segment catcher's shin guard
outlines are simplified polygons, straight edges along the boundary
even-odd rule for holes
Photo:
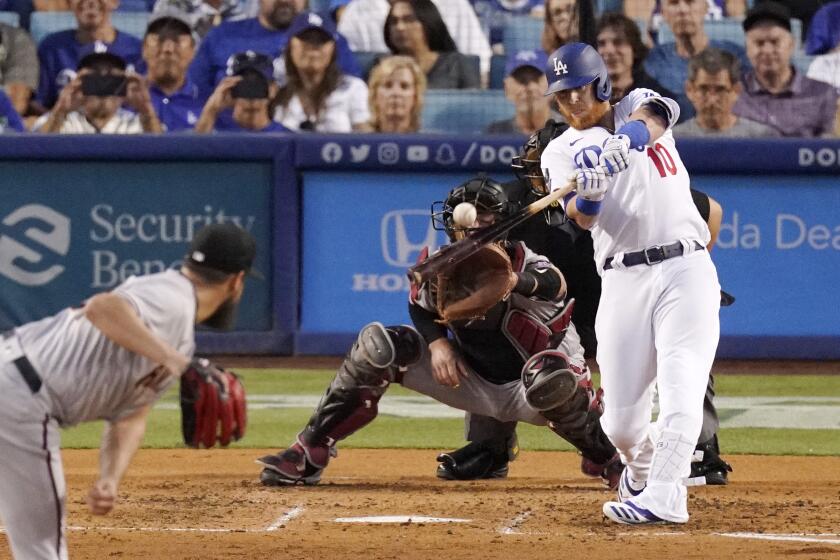
[[[393,379],[397,368],[407,366],[419,359],[422,350],[420,335],[414,329],[404,326],[386,327],[379,323],[371,323],[363,328],[306,426],[291,447],[276,455],[270,455],[257,460],[266,467],[260,477],[264,484],[273,485],[302,483],[307,484],[317,483],[331,456],[336,456],[335,444],[371,422],[378,415],[378,402]]]
[[[573,396],[560,407],[542,412],[543,416],[549,421],[548,425],[550,429],[576,447],[583,456],[581,469],[584,474],[601,478],[611,490],[617,487],[623,467],[616,450],[602,429],[600,422],[602,410],[600,394],[593,393],[589,379],[582,379]]]
[[[508,463],[518,456],[519,450],[517,437],[515,432],[509,436],[473,442],[453,452],[439,454],[437,458],[439,464],[436,473],[436,477],[447,480],[469,480],[503,478],[508,477]]]

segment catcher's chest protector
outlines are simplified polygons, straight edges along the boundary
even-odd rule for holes
[[[556,348],[562,342],[563,334],[570,322],[572,307],[564,310],[564,303],[534,299],[518,294],[512,294],[501,322],[500,329],[502,333],[525,360],[536,353],[551,348]]]

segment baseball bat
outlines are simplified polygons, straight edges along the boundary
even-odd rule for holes
[[[553,203],[563,198],[576,187],[576,181],[571,181],[562,187],[528,205],[515,214],[499,222],[482,229],[475,230],[462,239],[442,248],[439,252],[420,263],[408,269],[407,274],[411,282],[419,286],[438,274],[443,270],[468,258],[484,247],[515,227],[543,210]]]

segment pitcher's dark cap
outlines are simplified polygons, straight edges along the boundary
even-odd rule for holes
[[[206,226],[196,233],[185,259],[191,263],[223,272],[233,274],[243,271],[252,276],[262,278],[261,274],[252,268],[254,259],[256,255],[256,240],[249,232],[231,223],[219,223]]]

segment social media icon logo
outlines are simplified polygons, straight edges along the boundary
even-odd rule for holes
[[[329,142],[324,144],[321,151],[322,160],[328,163],[337,163],[343,158],[343,151],[341,146],[334,142]]]
[[[422,145],[411,145],[407,147],[406,155],[407,161],[416,163],[425,162],[429,160],[429,150],[428,146]]]
[[[380,143],[378,150],[378,159],[381,164],[388,165],[392,165],[398,163],[399,159],[399,147],[396,143],[390,142]]]
[[[364,144],[357,146],[350,146],[351,159],[353,163],[358,163],[366,161],[369,155],[370,151],[370,145],[366,144]]]

